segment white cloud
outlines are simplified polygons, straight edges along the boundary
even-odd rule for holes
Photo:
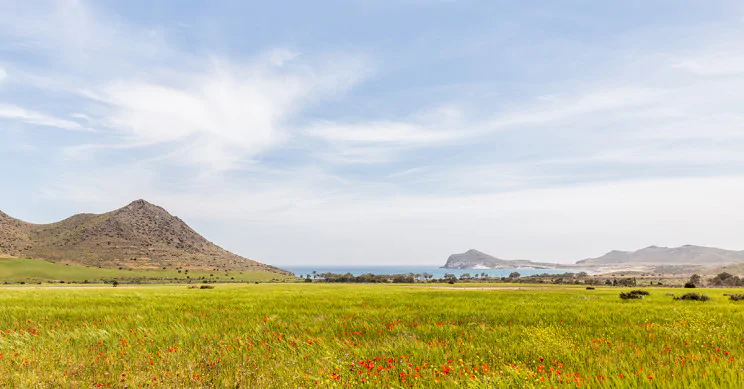
[[[744,56],[736,52],[728,54],[723,54],[715,53],[707,55],[700,55],[696,57],[684,59],[673,65],[673,67],[704,76],[728,76],[744,74]]]
[[[16,120],[35,125],[60,128],[61,129],[77,131],[93,131],[90,129],[85,127],[74,121],[60,118],[29,110],[23,108],[18,106],[0,103],[0,119],[12,120]]]
[[[330,142],[359,143],[370,143],[383,144],[388,143],[421,145],[442,143],[455,139],[459,136],[457,132],[444,130],[428,129],[412,123],[398,122],[368,122],[352,124],[335,123],[326,121],[316,123],[307,130],[308,134]]]
[[[270,62],[276,66],[282,66],[286,63],[299,57],[300,53],[285,48],[281,48],[272,50],[266,54],[266,56]]]
[[[304,134],[324,142],[328,148],[322,152],[315,152],[315,156],[325,161],[335,163],[382,163],[391,162],[399,158],[400,154],[413,148],[422,148],[455,143],[476,134],[464,120],[464,115],[459,107],[449,106],[438,106],[430,109],[418,111],[399,121],[383,120],[363,120],[352,122],[317,120],[304,128]]]
[[[244,158],[251,158],[282,143],[291,133],[285,124],[307,104],[316,99],[333,96],[355,84],[364,74],[364,65],[358,62],[342,59],[337,62],[341,67],[316,68],[311,62],[292,68],[283,64],[280,69],[274,63],[275,54],[270,54],[268,62],[259,62],[250,66],[241,66],[221,61],[205,72],[184,76],[179,86],[167,86],[159,83],[121,80],[106,83],[103,87],[87,92],[89,96],[107,104],[111,110],[99,118],[105,126],[127,135],[132,143],[143,145],[177,141],[189,141],[188,152],[176,154],[192,162],[227,168]]]
[[[528,126],[553,125],[573,119],[581,119],[591,115],[617,112],[644,106],[657,101],[663,95],[664,91],[657,89],[633,86],[615,87],[604,87],[600,85],[591,87],[585,91],[574,96],[562,97],[554,95],[537,97],[543,103],[533,107],[507,111],[489,122],[485,126],[486,131]]]

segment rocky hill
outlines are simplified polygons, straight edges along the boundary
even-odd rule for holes
[[[165,209],[142,200],[137,200],[122,208],[105,214],[80,214],[56,223],[39,225],[23,222],[0,212],[0,253],[14,256],[36,258],[67,263],[109,268],[140,269],[159,269],[166,268],[240,270],[262,270],[285,274],[290,274],[281,269],[244,258],[225,250],[204,238],[177,217],[171,215]]]
[[[635,251],[612,251],[600,257],[587,259],[576,262],[579,266],[626,265],[692,265],[705,266],[729,264],[744,263],[744,251],[733,251],[716,248],[689,245],[674,248],[651,246]]]
[[[553,264],[534,262],[526,260],[506,260],[500,259],[474,249],[471,249],[464,253],[450,255],[446,263],[442,268],[453,269],[505,269],[524,268],[551,269],[565,266]]]

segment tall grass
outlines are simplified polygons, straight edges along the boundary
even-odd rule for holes
[[[735,303],[719,295],[731,290],[708,291],[713,298],[706,304],[674,300],[662,289],[655,289],[642,300],[619,300],[616,289],[550,288],[535,290],[456,290],[384,285],[218,285],[214,290],[188,289],[184,286],[93,288],[0,288],[0,387],[300,387],[557,387],[592,386],[627,387],[735,387],[742,379],[744,314]]]

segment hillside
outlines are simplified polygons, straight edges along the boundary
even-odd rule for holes
[[[716,248],[689,245],[673,248],[653,246],[635,251],[612,251],[600,257],[587,259],[576,262],[579,266],[624,265],[692,265],[705,266],[744,263],[744,251],[733,251]]]
[[[177,269],[260,270],[283,274],[290,274],[284,270],[247,259],[227,251],[204,238],[177,217],[171,215],[165,209],[142,200],[138,200],[120,209],[103,214],[79,214],[53,224],[33,224],[20,221],[0,212],[0,254],[41,259],[66,263],[108,268],[137,269]]]
[[[15,283],[22,282],[29,283],[61,281],[67,283],[99,283],[117,281],[123,283],[209,283],[218,282],[222,283],[243,282],[283,282],[297,280],[292,276],[259,270],[223,271],[205,270],[121,269],[100,268],[78,265],[69,265],[40,260],[20,258],[0,258],[0,283],[8,282]]]
[[[474,249],[471,249],[464,253],[450,255],[446,263],[442,268],[453,269],[502,269],[525,268],[550,269],[564,266],[553,264],[534,262],[526,260],[506,260],[500,259]]]

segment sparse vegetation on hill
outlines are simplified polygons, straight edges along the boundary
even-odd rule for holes
[[[91,267],[48,262],[41,260],[17,258],[0,258],[0,283],[61,283],[77,283],[81,284],[98,283],[110,283],[116,281],[122,284],[145,283],[200,283],[204,282],[217,283],[246,282],[276,282],[297,281],[295,277],[259,270],[218,271],[210,270],[184,270],[154,269],[150,270],[136,269],[115,269]]]
[[[289,273],[281,269],[241,257],[225,250],[204,238],[178,218],[169,214],[165,209],[142,200],[138,200],[120,209],[104,214],[80,214],[56,223],[40,225],[23,222],[0,212],[0,252],[18,257],[28,257],[103,268],[142,269],[204,269],[268,271],[285,275]]]

